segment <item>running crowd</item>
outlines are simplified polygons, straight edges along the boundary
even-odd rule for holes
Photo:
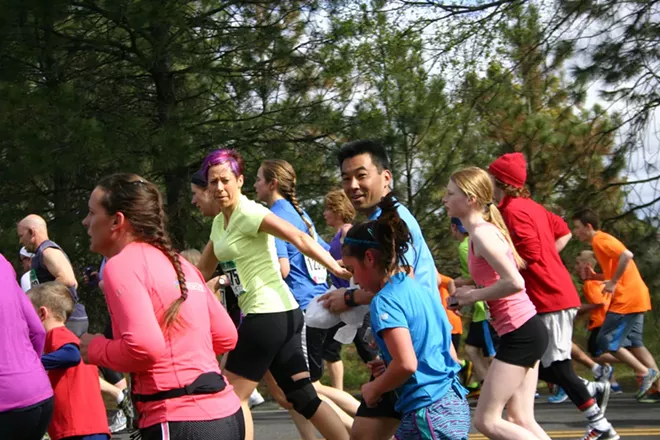
[[[236,150],[222,149],[211,152],[191,179],[192,201],[204,216],[214,217],[209,240],[203,251],[175,252],[168,234],[162,196],[156,185],[137,175],[121,173],[101,179],[89,197],[88,214],[82,222],[91,239],[90,250],[105,257],[98,273],[88,270],[85,278],[99,281],[111,319],[103,334],[89,334],[86,310],[78,298],[76,275],[63,249],[49,239],[45,219],[31,213],[17,225],[25,274],[18,281],[11,264],[0,254],[0,279],[5,293],[0,296],[0,434],[7,440],[41,440],[47,430],[50,439],[107,440],[116,428],[133,430],[133,438],[188,440],[253,440],[254,434],[250,405],[264,401],[255,390],[262,379],[277,402],[288,410],[304,440],[316,438],[317,429],[327,440],[467,439],[471,423],[489,439],[550,439],[534,418],[534,405],[539,378],[555,387],[554,403],[569,399],[586,418],[585,440],[616,440],[620,437],[604,415],[610,394],[617,391],[613,362],[626,363],[639,377],[638,401],[658,402],[658,366],[642,342],[644,315],[651,307],[649,291],[640,276],[632,253],[617,239],[601,230],[596,212],[580,209],[572,217],[573,234],[564,220],[533,201],[525,187],[527,162],[521,153],[505,154],[484,170],[474,167],[457,170],[450,178],[443,201],[454,237],[459,241],[460,277],[453,279],[440,274],[415,216],[391,193],[392,177],[384,147],[373,140],[359,140],[342,145],[337,157],[343,188],[326,195],[324,219],[337,233],[327,245],[296,197],[296,172],[286,160],[265,160],[256,172],[256,202],[243,195],[244,161]],[[341,343],[335,339],[343,324],[324,329],[305,325],[313,307],[331,316],[365,305],[364,323],[352,339],[372,378],[361,388],[361,402],[342,390]],[[589,246],[575,262],[588,304],[584,305],[559,254],[573,236]],[[589,356],[572,342],[574,321],[582,313],[589,318]],[[117,400],[119,419],[108,425],[102,393]],[[457,357],[463,326],[461,312],[471,316],[463,360]],[[571,358],[593,370],[593,382],[576,375]],[[319,383],[327,363],[332,386]],[[471,420],[468,398],[479,399]],[[358,212],[367,220],[354,223]]]

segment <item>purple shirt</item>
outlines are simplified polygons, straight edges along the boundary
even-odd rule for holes
[[[342,229],[340,229],[334,237],[330,243],[330,247],[329,252],[335,260],[341,260],[342,256],[341,251],[342,245],[341,241]],[[330,274],[332,285],[336,288],[348,288],[350,285],[350,281],[346,280],[337,277],[333,274]]]
[[[15,271],[10,264],[1,253],[0,256],[0,412],[31,406],[54,395],[46,372],[41,362],[41,356],[45,342],[46,332],[33,306],[26,295],[17,284]]]

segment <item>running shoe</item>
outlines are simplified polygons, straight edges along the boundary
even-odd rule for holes
[[[596,393],[596,400],[598,405],[601,410],[602,414],[605,414],[609,400],[611,392],[611,384],[608,382],[597,382],[596,385],[597,388]]]
[[[612,382],[614,383],[611,383],[611,394],[622,394],[623,392],[621,385],[616,382]]]
[[[130,429],[134,429],[135,416],[135,412],[133,406],[133,404],[130,398],[128,389],[122,390],[123,398],[121,402],[118,405],[119,408],[124,415],[126,419],[126,426]]]
[[[608,431],[601,431],[592,427],[585,435],[581,440],[619,440],[620,437],[615,430],[611,427]]]
[[[127,429],[127,420],[125,415],[123,411],[116,411],[109,426],[109,428],[112,434],[118,433]]]
[[[554,395],[548,397],[548,403],[557,404],[559,404],[565,402],[568,398],[567,394],[565,392],[562,387],[557,387],[557,390]]]
[[[656,370],[648,368],[648,374],[642,377],[641,376],[641,381],[640,388],[637,394],[636,393],[636,398],[639,399],[643,397],[652,387],[654,382],[657,380],[660,373]]]
[[[654,392],[650,392],[638,400],[639,403],[649,404],[660,403],[660,391],[656,391]]]
[[[265,400],[261,394],[255,389],[248,399],[248,405],[250,409],[254,407],[258,406],[264,403],[266,401]]]
[[[594,373],[594,377],[596,381],[609,381],[611,378],[614,372],[614,367],[613,367],[609,365],[599,365],[599,366],[596,373]]]

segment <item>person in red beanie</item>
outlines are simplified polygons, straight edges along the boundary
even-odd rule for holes
[[[571,238],[570,229],[563,219],[532,200],[529,191],[524,187],[527,176],[527,164],[522,152],[504,154],[490,165],[489,169],[495,188],[494,198],[509,230],[516,250],[528,265],[520,271],[524,279],[527,292],[548,332],[550,341],[541,361],[539,379],[560,386],[587,418],[588,428],[583,440],[615,440],[620,438],[604,415],[610,392],[610,384],[606,382],[588,383],[576,375],[571,362],[573,322],[581,302],[570,275],[558,254]]]

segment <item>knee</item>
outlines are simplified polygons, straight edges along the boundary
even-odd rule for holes
[[[290,402],[295,410],[306,418],[311,420],[321,404],[321,400],[318,396],[314,386],[309,378],[305,378],[294,381],[293,380],[281,386],[288,402]]]

